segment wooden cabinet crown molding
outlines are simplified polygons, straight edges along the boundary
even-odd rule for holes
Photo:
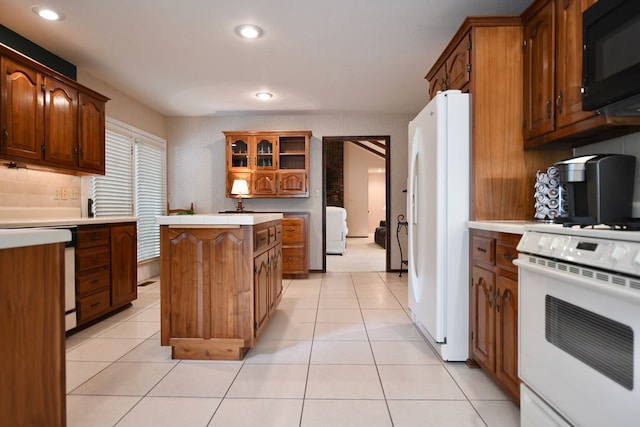
[[[75,89],[95,97],[105,103],[111,99],[87,87],[49,67],[41,63],[36,61],[21,53],[1,43],[0,44],[0,55],[25,64],[37,71],[60,80]]]
[[[298,131],[292,130],[240,130],[236,131],[222,131],[227,136],[303,136],[301,135],[310,137],[312,136],[312,132],[307,130],[302,130]]]
[[[522,19],[518,16],[472,16],[466,18],[434,64],[425,76],[425,80],[431,81],[446,61],[453,53],[469,31],[473,28],[488,26],[494,27],[497,26],[522,26]]]

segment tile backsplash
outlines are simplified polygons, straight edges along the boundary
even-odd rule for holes
[[[596,143],[586,146],[574,149],[574,155],[577,156],[592,154],[624,154],[636,156],[636,169],[634,185],[634,217],[640,217],[640,133],[635,133],[627,135],[609,140]]]
[[[20,168],[14,169],[1,165],[0,170],[0,207],[81,207],[81,177],[71,175]]]

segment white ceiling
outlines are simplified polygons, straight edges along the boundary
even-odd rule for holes
[[[520,14],[531,0],[138,0],[42,0],[41,5],[52,5],[64,12],[65,20],[57,22],[44,21],[30,10],[37,1],[1,0],[0,5],[0,23],[167,116],[196,116],[240,112],[362,112],[415,113],[426,104],[428,84],[423,78],[467,15]],[[265,32],[258,40],[241,40],[234,32],[235,26],[245,23],[258,24]],[[276,94],[271,101],[260,101],[253,96],[262,89]]]

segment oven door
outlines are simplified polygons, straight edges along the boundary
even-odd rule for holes
[[[640,376],[635,368],[640,352],[640,344],[633,338],[640,327],[639,302],[640,291],[617,285],[610,274],[521,254],[515,262],[519,268],[519,374],[524,383],[540,396],[570,423],[579,426],[632,425],[640,421]],[[610,282],[604,283],[606,276]],[[564,265],[566,269],[557,267]]]

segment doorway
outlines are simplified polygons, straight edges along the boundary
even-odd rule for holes
[[[327,229],[326,206],[333,206],[345,207],[344,158],[335,153],[344,152],[345,144],[349,144],[350,151],[359,150],[364,153],[383,159],[384,169],[384,224],[377,221],[378,226],[385,229],[375,233],[376,240],[380,243],[384,252],[384,271],[390,271],[390,236],[389,232],[390,216],[390,135],[375,136],[323,136],[322,184],[323,192],[322,204],[323,244],[323,272],[327,272],[327,256],[340,257],[340,255],[327,255]],[[368,243],[356,238],[350,238],[349,243],[354,242],[353,246],[354,252],[360,246]],[[360,208],[370,211],[367,205],[363,204]],[[370,229],[368,216],[365,223]]]

